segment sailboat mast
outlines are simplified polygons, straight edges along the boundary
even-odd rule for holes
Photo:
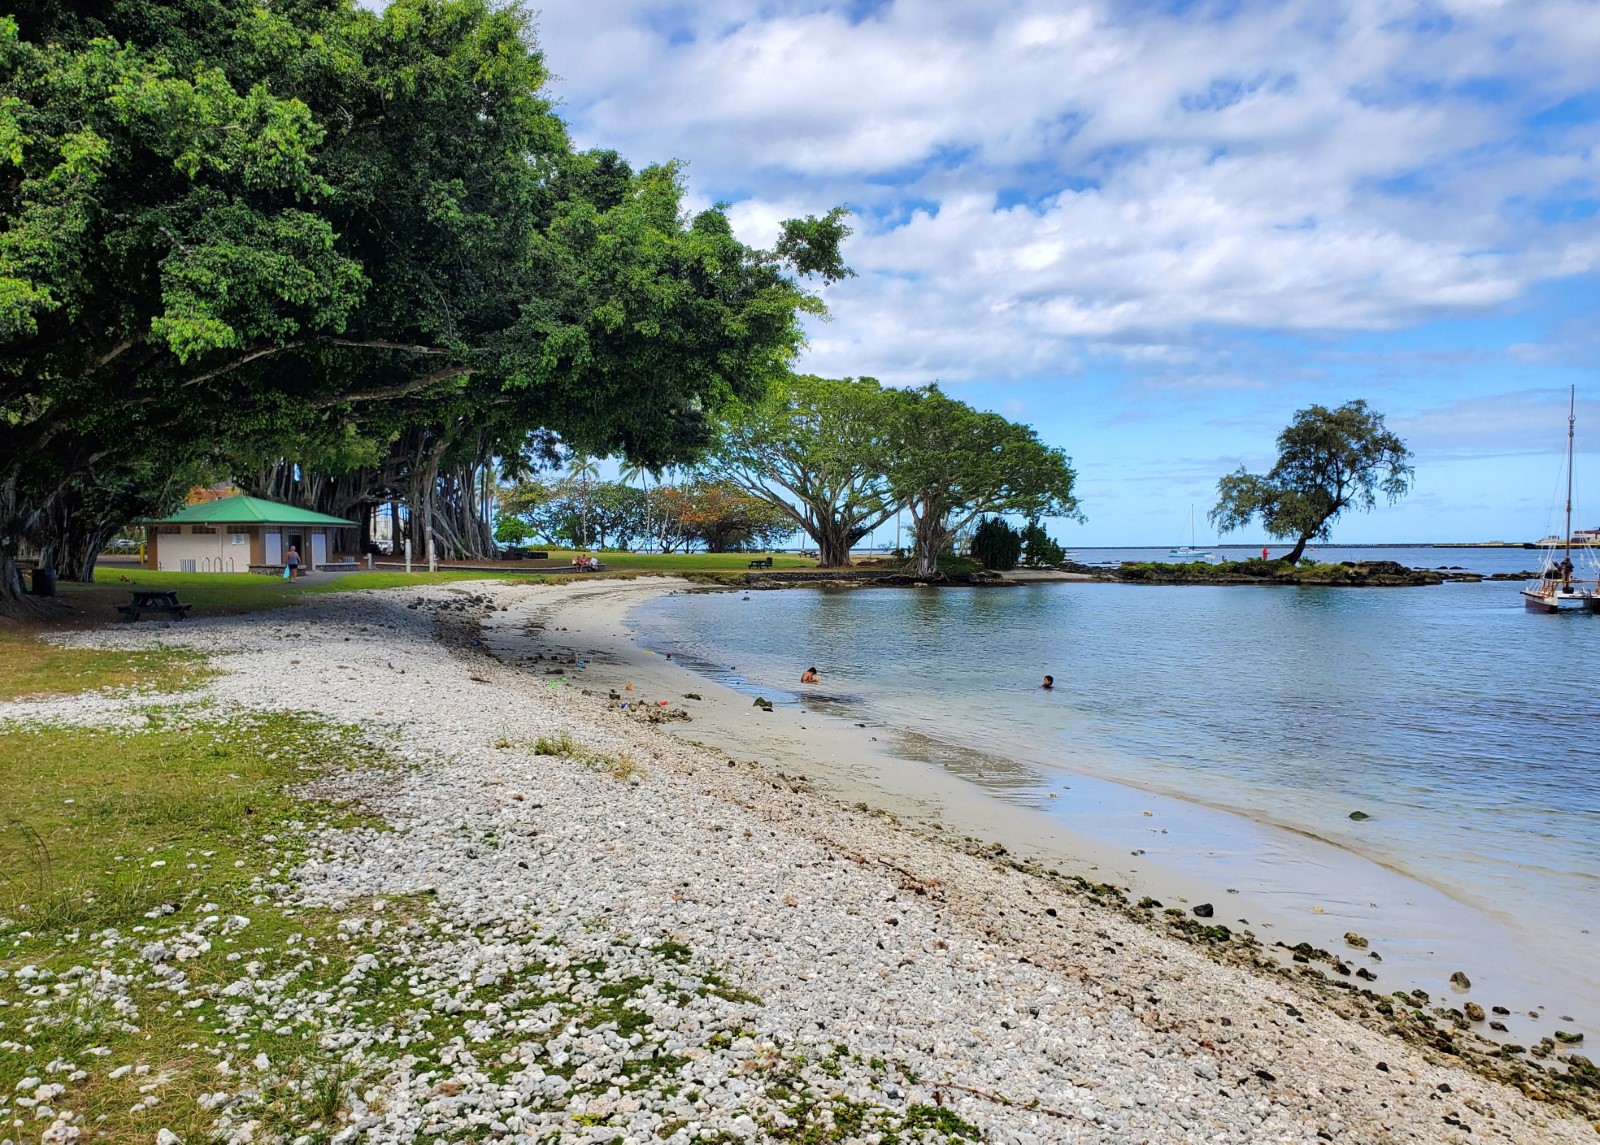
[[[1571,558],[1571,513],[1572,509],[1573,457],[1575,430],[1575,384],[1569,395],[1569,427],[1568,442],[1565,541],[1565,562],[1563,566],[1563,584],[1569,587],[1572,567]]]

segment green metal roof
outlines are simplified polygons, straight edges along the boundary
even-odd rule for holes
[[[341,527],[355,527],[359,523],[302,508],[250,496],[241,495],[189,505],[171,516],[150,522],[156,524],[268,524]]]

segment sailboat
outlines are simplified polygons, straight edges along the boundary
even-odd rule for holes
[[[1191,502],[1191,542],[1189,546],[1178,546],[1171,549],[1167,555],[1171,558],[1210,559],[1213,555],[1210,551],[1197,547],[1195,541],[1195,521],[1194,506]]]
[[[1529,610],[1546,613],[1582,609],[1600,613],[1600,581],[1574,580],[1574,565],[1572,559],[1572,504],[1573,456],[1575,433],[1575,385],[1569,397],[1569,426],[1566,461],[1567,487],[1565,510],[1565,527],[1560,538],[1546,538],[1559,542],[1546,548],[1540,581],[1521,590],[1525,605]],[[1559,563],[1555,558],[1558,548],[1564,552]]]

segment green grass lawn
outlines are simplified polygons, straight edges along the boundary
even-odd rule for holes
[[[280,607],[304,596],[371,589],[407,588],[495,578],[534,584],[596,575],[572,573],[566,568],[572,553],[555,551],[548,567],[513,566],[491,571],[444,569],[430,573],[423,566],[413,573],[394,571],[357,572],[325,577],[319,575],[293,582],[274,576],[152,571],[120,564],[101,565],[91,586],[61,581],[57,588],[65,602],[105,620],[115,619],[114,605],[127,602],[126,591],[135,587],[169,587],[178,591],[180,601],[194,605],[191,615],[242,613]],[[742,572],[761,554],[643,554],[600,553],[607,575]],[[815,568],[815,560],[791,555],[774,555],[774,569]]]
[[[180,601],[194,604],[193,613],[210,612],[238,613],[277,607],[303,596],[335,592],[420,586],[483,579],[490,576],[515,576],[518,580],[542,583],[543,578],[526,574],[447,570],[436,572],[357,572],[324,578],[320,576],[291,582],[281,577],[219,573],[189,573],[157,571],[111,565],[98,569],[93,586],[61,581],[57,588],[70,603],[76,597],[85,601],[107,595],[118,603],[126,602],[126,591],[135,587],[169,587],[178,591]]]
[[[7,727],[0,734],[0,931],[0,1046],[0,1091],[14,1095],[29,1077],[64,1082],[68,1090],[51,1104],[74,1109],[87,1141],[148,1141],[166,1127],[185,1141],[207,1140],[213,1118],[196,1103],[200,1095],[228,1084],[217,1072],[218,1018],[229,999],[214,996],[216,987],[239,976],[239,959],[254,958],[267,974],[296,974],[335,984],[355,952],[335,938],[336,915],[285,911],[262,890],[298,861],[305,826],[356,822],[346,808],[295,796],[292,788],[330,766],[357,765],[374,755],[346,732],[287,713],[212,721],[155,722],[137,731]],[[264,1017],[230,1041],[237,1060],[262,1052],[312,1075],[328,1066],[314,1026],[282,1027]],[[145,942],[182,943],[181,933],[199,925],[208,944],[181,962],[188,992],[175,997],[138,954]],[[85,965],[112,968],[129,976],[128,1005],[118,1009],[63,985]],[[314,1109],[293,1110],[299,1131],[317,1120]],[[149,1082],[158,1082],[159,1103],[147,1107],[141,1099]],[[63,1061],[82,1072],[49,1072],[49,1063]],[[218,921],[234,916],[247,922],[230,929]]]
[[[193,605],[190,616],[243,614],[282,607],[308,597],[348,591],[414,588],[496,578],[535,584],[617,576],[742,574],[755,554],[601,554],[608,570],[603,574],[573,574],[562,570],[572,554],[556,552],[547,575],[523,566],[490,572],[448,569],[410,573],[378,571],[314,577],[293,582],[274,576],[152,571],[114,562],[100,566],[94,584],[58,583],[60,611],[26,620],[0,620],[0,651],[7,668],[0,676],[0,702],[24,696],[59,695],[113,686],[173,691],[197,683],[208,675],[203,656],[183,649],[165,648],[134,652],[65,648],[39,638],[53,630],[90,627],[119,619],[115,606],[127,603],[134,587],[169,587],[177,590],[180,601]],[[775,555],[774,569],[814,568],[816,561],[791,555]]]
[[[707,553],[675,554],[599,552],[595,553],[610,572],[632,570],[664,572],[748,571],[750,561],[772,556],[774,569],[816,568],[817,560],[788,554],[740,553]],[[553,553],[552,562],[570,563],[572,553]]]
[[[168,648],[134,651],[63,647],[40,639],[37,631],[16,626],[0,627],[0,657],[6,668],[0,675],[0,702],[26,696],[58,696],[96,689],[133,687],[146,690],[175,691],[192,686],[211,675],[203,656],[185,649]]]

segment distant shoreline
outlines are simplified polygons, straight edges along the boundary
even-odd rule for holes
[[[1536,549],[1540,547],[1534,542],[1474,541],[1444,542],[1329,543],[1312,547],[1312,549],[1446,549],[1474,548],[1507,549]],[[1092,550],[1097,551],[1171,551],[1172,545],[1077,545],[1074,551]],[[1244,551],[1258,550],[1263,544],[1231,543],[1205,546],[1213,550],[1226,549]],[[1286,542],[1265,542],[1265,548],[1287,548]]]

